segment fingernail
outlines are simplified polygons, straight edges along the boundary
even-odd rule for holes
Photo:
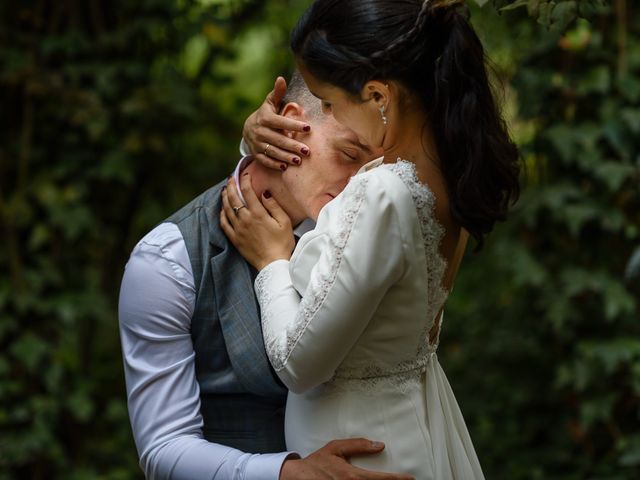
[[[372,441],[371,444],[372,448],[374,448],[376,449],[384,447],[384,443],[375,441]]]
[[[280,166],[280,168],[283,172],[287,170],[288,167],[287,164],[283,163]]]
[[[294,164],[299,165],[300,165],[301,161],[301,159],[297,157],[293,157],[292,160]]]
[[[224,192],[227,188],[226,184],[225,186],[222,187],[222,191]]]
[[[270,197],[271,199],[272,195],[270,191],[269,190],[265,190],[263,194],[265,198],[269,199]]]
[[[304,155],[309,155],[309,149],[305,147],[304,147],[301,149],[301,153]]]
[[[312,131],[311,130],[311,126],[309,125],[307,125],[303,127],[303,131],[308,132]]]

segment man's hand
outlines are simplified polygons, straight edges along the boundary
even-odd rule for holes
[[[350,439],[346,440],[335,440],[303,459],[287,460],[283,465],[280,476],[280,480],[396,480],[414,480],[410,475],[373,472],[353,466],[349,463],[349,458],[356,455],[371,455],[378,454],[384,450],[384,444],[363,439]]]
[[[255,159],[267,167],[284,170],[288,164],[299,165],[303,157],[309,155],[309,148],[304,144],[290,138],[283,132],[308,132],[312,129],[309,124],[279,115],[280,107],[287,90],[287,85],[284,78],[278,77],[274,85],[274,89],[268,95],[259,109],[248,117],[243,127],[243,137]]]

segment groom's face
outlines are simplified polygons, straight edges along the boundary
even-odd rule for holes
[[[290,166],[283,174],[283,182],[294,198],[305,212],[308,217],[317,220],[320,210],[343,190],[352,176],[366,163],[382,155],[382,152],[374,152],[360,144],[355,133],[337,122],[331,115],[323,115],[320,119],[306,118],[301,118],[312,125],[311,132],[298,139],[309,146],[311,153],[309,157],[304,158],[301,165],[297,167]],[[282,114],[287,115],[287,106]]]

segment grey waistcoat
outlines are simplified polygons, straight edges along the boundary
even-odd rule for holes
[[[219,217],[222,203],[220,193],[224,182],[208,190],[166,220],[177,225],[184,239],[192,267],[196,289],[196,302],[191,324],[191,332],[195,353],[196,376],[200,387],[201,409],[204,421],[204,436],[209,441],[226,445],[251,453],[284,452],[284,410],[287,392],[272,371],[264,348],[258,306],[253,291],[253,278],[251,268],[228,240],[220,228]]]

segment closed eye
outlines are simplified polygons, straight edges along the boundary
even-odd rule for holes
[[[357,161],[357,155],[352,155],[348,153],[349,152],[343,150],[342,153],[352,161]]]

